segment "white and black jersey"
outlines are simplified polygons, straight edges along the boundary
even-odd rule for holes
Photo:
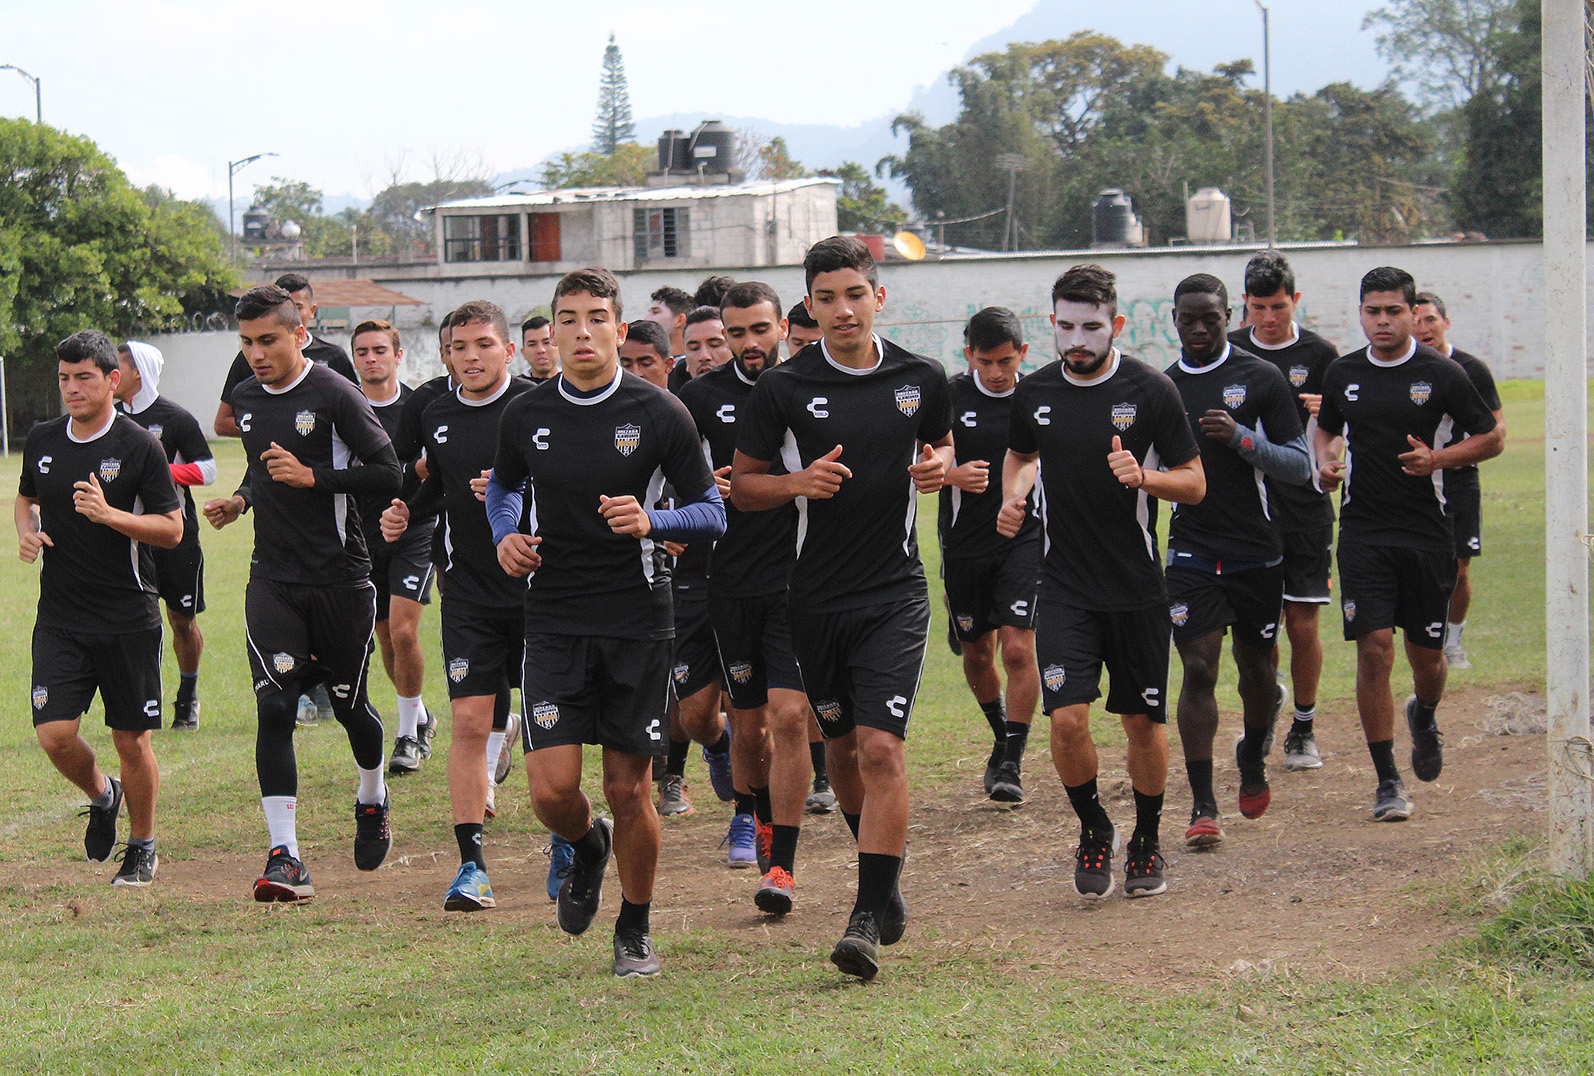
[[[398,394],[385,401],[370,401],[373,412],[392,443],[404,476],[398,496],[407,500],[420,485],[414,476],[413,464],[417,454],[406,455],[398,452],[398,439],[402,432],[404,409],[415,391],[400,382]],[[384,543],[380,530],[380,517],[392,501],[392,497],[373,496],[361,498],[361,522],[369,552]]]
[[[1471,354],[1451,347],[1448,357],[1462,367],[1485,404],[1492,412],[1501,410],[1503,406],[1491,370],[1485,361]],[[1479,488],[1479,471],[1476,463],[1448,470],[1446,479],[1448,488],[1457,491],[1464,491]],[[1443,447],[1465,440],[1471,432],[1459,427],[1452,431],[1451,439]]]
[[[309,362],[328,367],[342,376],[355,386],[359,386],[359,379],[347,355],[341,347],[311,335],[309,343],[302,349],[302,353]],[[220,398],[221,402],[231,405],[236,410],[233,394],[238,385],[254,376],[252,369],[242,352],[238,352],[228,370]]]
[[[951,418],[946,375],[939,364],[875,336],[878,364],[864,371],[836,364],[822,343],[761,374],[748,402],[746,423],[738,433],[737,450],[760,461],[781,460],[788,473],[798,472],[839,445],[845,446],[839,461],[852,471],[834,497],[812,501],[799,497],[795,563],[790,584],[791,606],[804,612],[839,612],[922,596],[926,593],[915,530],[917,494],[907,468],[914,463],[921,442],[930,444],[948,435]]]
[[[1346,440],[1340,518],[1340,542],[1449,551],[1452,545],[1451,525],[1444,512],[1447,470],[1423,477],[1406,474],[1398,457],[1411,449],[1406,437],[1417,437],[1430,446],[1448,445],[1457,426],[1478,434],[1494,430],[1496,420],[1461,366],[1414,340],[1405,356],[1390,362],[1373,357],[1370,347],[1341,357],[1331,365],[1326,376],[1318,423],[1328,434],[1344,434]]]
[[[281,388],[268,388],[251,376],[234,390],[233,403],[248,466],[242,492],[256,511],[251,577],[284,583],[317,586],[354,586],[369,583],[370,562],[358,515],[361,498],[390,498],[398,492],[401,479],[399,465],[387,435],[361,391],[327,367],[307,362],[297,380]],[[314,471],[315,486],[300,488],[274,481],[262,456],[275,443]]]
[[[1292,339],[1281,345],[1268,345],[1257,340],[1252,329],[1242,328],[1229,334],[1229,342],[1250,352],[1276,367],[1290,385],[1299,424],[1307,433],[1309,451],[1313,421],[1305,402],[1299,399],[1300,393],[1321,394],[1324,375],[1328,367],[1339,355],[1334,345],[1316,333],[1297,325]],[[1298,486],[1269,479],[1269,494],[1275,507],[1274,520],[1280,532],[1291,534],[1331,526],[1334,519],[1331,497],[1310,484]]]
[[[499,565],[485,506],[476,496],[469,483],[494,466],[501,420],[510,402],[533,389],[521,378],[507,377],[497,393],[486,400],[463,399],[457,391],[435,398],[422,415],[423,449],[429,461],[429,477],[411,502],[412,520],[436,515],[439,505],[445,604],[451,612],[461,607],[519,613],[524,606],[527,580],[510,576]]]
[[[1192,554],[1214,564],[1261,565],[1277,562],[1283,555],[1280,533],[1272,518],[1272,488],[1260,468],[1243,458],[1234,448],[1204,436],[1199,421],[1210,410],[1227,411],[1238,425],[1260,433],[1271,443],[1283,446],[1302,437],[1294,393],[1275,366],[1230,343],[1222,355],[1204,367],[1189,366],[1182,358],[1165,369],[1184,402],[1191,431],[1200,452],[1206,480],[1206,495],[1199,504],[1175,504],[1172,508],[1167,541],[1170,549]]]
[[[123,413],[158,439],[170,465],[210,463],[208,482],[214,480],[214,458],[208,442],[193,415],[180,405],[162,396],[158,396],[147,406],[136,414],[123,407]],[[184,509],[184,532],[179,548],[196,545],[199,539],[196,507],[188,485],[182,484],[178,486]]]
[[[1166,375],[1114,349],[1109,374],[1089,383],[1076,382],[1058,360],[1024,378],[1015,389],[1009,447],[1021,455],[1039,454],[1042,520],[1045,537],[1042,578],[1053,599],[1078,609],[1107,612],[1145,608],[1166,603],[1165,586],[1155,538],[1157,502],[1146,490],[1126,487],[1115,477],[1107,460],[1115,435],[1145,469],[1170,468],[1187,463],[1199,455],[1178,391]]]
[[[988,392],[974,372],[961,372],[948,380],[953,420],[952,427],[957,466],[977,459],[988,462],[990,481],[984,493],[973,494],[948,484],[940,492],[938,528],[943,558],[950,560],[1003,556],[1021,543],[1039,541],[1041,528],[1034,495],[1031,499],[1031,510],[1014,538],[1003,537],[995,528],[1002,503],[1001,473],[1008,446],[1014,389],[999,395]]]
[[[526,598],[527,621],[543,634],[662,640],[673,636],[670,576],[662,541],[614,533],[600,512],[600,496],[632,496],[645,507],[658,503],[666,480],[686,501],[696,501],[715,486],[688,413],[678,399],[636,376],[618,369],[612,382],[594,394],[580,394],[561,376],[517,397],[504,411],[493,470],[495,482],[509,489],[523,488],[528,533],[543,540],[537,549],[544,566],[532,575]]]
[[[41,528],[54,544],[43,546],[37,625],[82,634],[124,634],[160,626],[151,549],[77,512],[73,502],[74,484],[95,475],[111,507],[137,514],[166,514],[182,507],[164,452],[154,436],[126,416],[114,414],[102,431],[81,442],[71,434],[69,416],[37,424],[26,438],[18,494],[38,501]]]
[[[789,503],[768,511],[744,512],[726,503],[726,532],[715,546],[710,568],[711,589],[715,598],[761,597],[786,591],[795,554],[797,508]],[[745,422],[748,402],[757,379],[748,377],[738,361],[734,361],[682,385],[679,396],[691,414],[712,469],[716,470],[732,464],[741,422]],[[779,460],[771,461],[771,473],[786,473]]]

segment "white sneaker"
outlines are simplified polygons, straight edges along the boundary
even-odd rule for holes
[[[495,784],[501,784],[509,777],[513,764],[513,747],[519,735],[521,718],[518,712],[511,710],[508,715],[504,739],[493,777]]]
[[[1471,669],[1472,665],[1465,650],[1460,644],[1452,646],[1445,646],[1444,655],[1447,665],[1450,669],[1461,670]]]

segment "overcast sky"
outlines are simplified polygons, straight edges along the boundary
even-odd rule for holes
[[[895,112],[964,58],[974,43],[1025,19],[1067,31],[1088,28],[1156,46],[1184,66],[1200,69],[1250,55],[1261,69],[1260,18],[1253,0],[1207,0],[1202,5],[1130,0],[1111,5],[1075,0],[873,0],[854,5],[609,0],[592,6],[497,0],[329,0],[293,5],[278,19],[262,20],[260,5],[225,0],[0,0],[7,32],[0,39],[0,64],[14,64],[41,78],[45,122],[94,139],[139,184],[159,183],[186,197],[226,197],[228,161],[271,150],[279,155],[238,174],[238,201],[275,174],[305,180],[328,193],[367,197],[387,184],[393,163],[406,162],[407,179],[430,179],[433,153],[477,156],[493,174],[531,167],[552,152],[587,146],[607,34],[617,33],[637,119],[674,113],[848,125]],[[1273,88],[1281,97],[1341,79],[1374,86],[1386,71],[1360,21],[1374,3],[1273,0]],[[0,115],[33,116],[33,86],[13,72],[0,70]]]

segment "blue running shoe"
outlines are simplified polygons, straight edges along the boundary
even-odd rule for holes
[[[574,856],[573,846],[557,834],[551,834],[550,844],[544,849],[550,860],[546,883],[547,891],[550,901],[556,901],[563,879],[569,872]]]
[[[713,754],[704,746],[702,754],[708,768],[712,787],[720,802],[732,802],[735,797],[732,774],[731,755],[729,748],[722,754]],[[726,728],[728,744],[730,735],[729,724]]]
[[[732,818],[727,836],[721,843],[721,847],[727,847],[727,862],[730,867],[739,869],[756,866],[758,862],[756,846],[756,825],[754,816],[750,814],[737,814]]]
[[[487,873],[473,862],[463,863],[443,902],[444,911],[472,911],[494,908],[496,904],[489,881]]]

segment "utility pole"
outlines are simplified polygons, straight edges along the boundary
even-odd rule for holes
[[[277,156],[277,153],[262,153],[237,161],[229,162],[228,196],[229,210],[228,230],[231,258],[236,261],[236,237],[233,190],[233,177],[246,166],[264,157]]]
[[[1258,0],[1253,0],[1262,14],[1264,37],[1264,96],[1265,118],[1265,174],[1267,209],[1268,245],[1270,249],[1276,247],[1277,241],[1274,186],[1274,135],[1270,81],[1270,34],[1269,9]]]
[[[997,156],[993,161],[997,168],[1008,171],[1009,179],[1003,242],[1003,251],[1016,250],[1018,245],[1017,224],[1014,215],[1016,184],[1016,174],[1030,167],[1028,160],[1024,155],[1015,153],[1006,153]]]
[[[36,114],[36,124],[42,126],[42,100],[40,86],[40,78],[33,76],[15,65],[0,65],[0,70],[13,70],[23,77],[29,79],[33,84],[35,92]]]

